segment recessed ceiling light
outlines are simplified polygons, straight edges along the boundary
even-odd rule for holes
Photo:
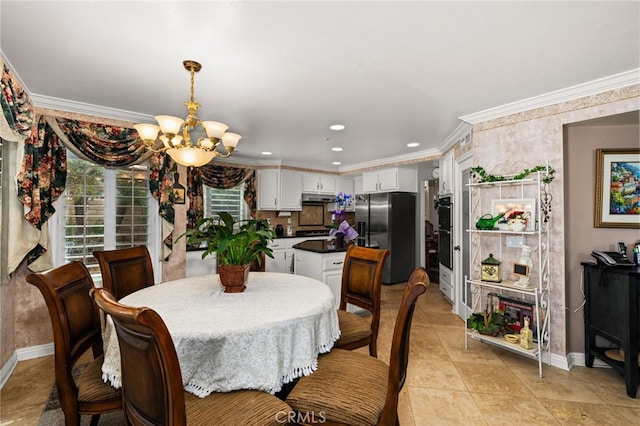
[[[333,151],[338,152],[344,151],[343,150],[343,148],[341,147],[334,147],[330,149]]]
[[[272,152],[266,151],[264,151],[260,154],[267,156],[272,155]]]
[[[334,165],[341,165],[342,163],[338,161],[335,161],[331,163]]]
[[[330,129],[336,131],[344,130],[345,128],[345,126],[341,124],[335,124],[330,126]]]
[[[419,143],[415,142],[411,143],[409,143],[408,142],[407,147],[416,147],[420,145]]]

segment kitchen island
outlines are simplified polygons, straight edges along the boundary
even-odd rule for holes
[[[324,239],[320,240],[307,240],[297,244],[293,245],[294,253],[294,273],[316,279],[323,282],[329,286],[335,298],[336,310],[339,306],[341,293],[342,277],[342,273],[345,256],[348,246],[346,243],[341,247],[335,247],[335,240],[329,241]],[[350,304],[347,310],[353,311],[353,307]]]

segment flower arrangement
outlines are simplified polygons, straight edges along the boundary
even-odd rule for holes
[[[334,200],[335,208],[332,214],[332,224],[325,226],[330,229],[329,240],[338,237],[338,234],[343,234],[345,239],[348,241],[353,241],[358,237],[358,233],[355,230],[345,219],[345,215],[346,207],[353,205],[354,199],[353,195],[347,193],[339,192]]]

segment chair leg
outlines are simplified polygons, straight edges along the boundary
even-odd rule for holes
[[[371,356],[377,358],[377,342],[375,341],[371,341],[369,345],[370,355]]]
[[[93,414],[91,418],[90,426],[97,426],[99,422],[100,416],[100,414]]]

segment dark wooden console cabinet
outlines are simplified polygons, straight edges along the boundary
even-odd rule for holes
[[[624,376],[628,396],[635,398],[638,387],[638,348],[640,337],[640,267],[604,267],[588,263],[582,263],[583,267],[586,300],[585,309],[585,362],[587,367],[593,367],[594,357],[602,360]],[[596,347],[596,336],[601,336],[620,348],[624,348],[624,362],[615,360],[605,355],[609,347]]]

